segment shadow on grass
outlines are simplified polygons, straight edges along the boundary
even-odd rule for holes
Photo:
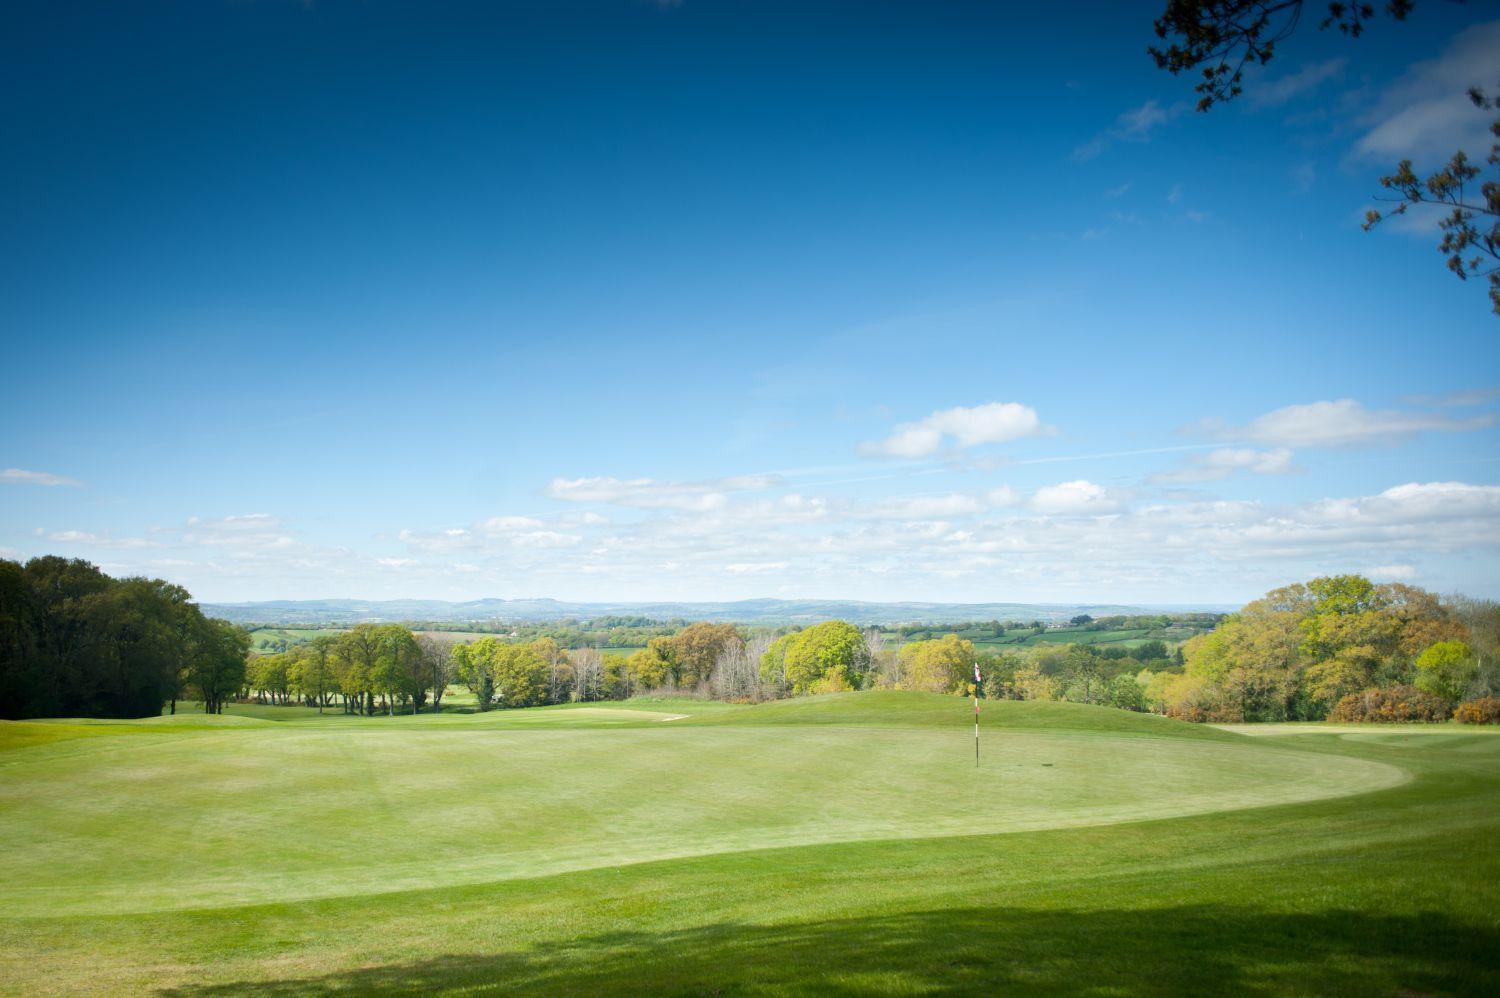
[[[1001,906],[768,926],[732,923],[657,933],[627,931],[573,938],[515,953],[462,954],[375,966],[275,982],[241,982],[180,992],[198,994],[412,993],[452,989],[588,994],[619,992],[711,994],[760,991],[850,994],[884,991],[908,993],[1268,993],[1365,994],[1500,993],[1500,933],[1437,914],[1387,916],[1348,911],[1286,914],[1224,906],[1206,905],[1160,909],[1038,912]]]

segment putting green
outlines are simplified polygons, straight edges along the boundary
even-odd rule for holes
[[[0,849],[9,868],[29,871],[6,888],[5,914],[16,917],[158,911],[370,894],[529,877],[648,861],[773,847],[1080,827],[1315,800],[1391,787],[1407,779],[1395,765],[1224,735],[1183,737],[1141,719],[1141,733],[1039,726],[1014,731],[999,720],[985,736],[983,765],[973,766],[971,732],[959,724],[775,724],[776,711],[759,708],[661,723],[675,711],[594,708],[465,718],[346,720],[276,724],[149,722],[111,734],[26,744],[0,754]],[[946,719],[955,710],[952,698],[931,699]],[[556,719],[553,728],[522,722],[523,717]]]

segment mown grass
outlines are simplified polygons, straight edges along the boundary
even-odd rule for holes
[[[16,748],[0,754],[0,854],[20,877],[0,919],[0,977],[12,991],[221,989],[227,992],[430,991],[901,993],[988,991],[1127,993],[1481,993],[1498,988],[1500,739],[1464,731],[1413,736],[1390,732],[1255,738],[1067,705],[992,705],[985,767],[973,772],[967,704],[948,698],[863,694],[630,724],[567,709],[366,722],[295,721],[151,732]],[[1185,815],[1152,818],[1133,809],[1192,798],[1205,806]],[[584,867],[531,875],[572,850],[587,854]],[[676,843],[688,852],[654,862],[642,843]],[[411,884],[402,865],[412,853],[429,884]],[[460,828],[447,801],[457,796],[473,806]],[[496,877],[493,853],[525,860]],[[1325,777],[1336,796],[1305,797]],[[632,703],[646,717],[671,712]]]

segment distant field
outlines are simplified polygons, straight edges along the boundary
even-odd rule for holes
[[[1107,631],[1091,630],[1084,628],[1059,628],[1038,632],[1031,630],[1014,630],[999,638],[988,637],[971,639],[977,648],[994,651],[1049,644],[1084,644],[1113,645],[1134,648],[1151,640],[1161,640],[1170,645],[1187,638],[1187,633],[1177,637],[1169,636],[1160,631],[1144,628],[1136,628]],[[946,632],[935,629],[932,633],[936,636]],[[888,637],[888,641],[897,641],[893,635]]]
[[[1144,715],[1064,703],[987,702],[981,766],[974,767],[971,707],[959,698],[907,693],[858,693],[743,706],[685,699],[391,718],[322,717],[304,709],[236,707],[223,718],[190,713],[132,722],[0,722],[0,859],[13,871],[0,912],[0,989],[257,993],[487,989],[580,993],[945,993],[973,991],[1471,993],[1500,989],[1500,947],[1500,739],[1459,729],[1243,735]]]

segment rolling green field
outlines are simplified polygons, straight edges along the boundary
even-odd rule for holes
[[[1500,736],[1461,728],[1269,731],[1258,736],[1065,703],[987,703],[981,766],[975,768],[969,703],[932,694],[858,693],[743,706],[697,701],[636,701],[507,712],[367,719],[278,707],[127,721],[0,722],[0,855],[11,874],[0,910],[0,987],[13,992],[165,990],[285,993],[442,990],[913,993],[976,991],[1474,993],[1500,988]]]

